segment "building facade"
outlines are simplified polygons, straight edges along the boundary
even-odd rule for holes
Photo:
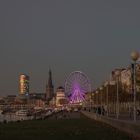
[[[117,81],[117,76],[115,74],[116,71],[120,71],[119,80],[120,85],[122,89],[122,91],[123,91],[130,94],[132,93],[132,87],[133,89],[132,84],[134,79],[133,78],[132,67],[127,67],[129,68],[120,69],[116,69],[113,71],[112,72],[112,79],[115,81]],[[140,65],[137,65],[136,68],[136,86],[137,92],[140,92]]]
[[[20,75],[19,84],[20,84],[19,87],[20,85],[19,90],[20,90],[19,93],[21,95],[28,95],[29,93],[29,76],[24,74],[22,74]]]
[[[63,105],[67,104],[67,100],[65,95],[64,88],[63,87],[59,87],[57,88],[56,97],[56,106],[59,107],[63,106]]]

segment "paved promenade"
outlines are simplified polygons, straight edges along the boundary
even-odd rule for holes
[[[127,133],[130,135],[131,135],[136,138],[140,139],[140,122],[139,120],[135,122],[132,120],[128,119],[128,118],[123,116],[123,118],[121,115],[119,119],[115,118],[117,117],[112,115],[112,116],[101,115],[94,113],[91,111],[82,111],[83,114],[89,118],[97,121],[102,122],[114,127],[114,128],[118,128],[117,129]]]

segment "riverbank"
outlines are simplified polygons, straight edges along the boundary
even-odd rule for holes
[[[65,115],[69,115],[69,119],[64,117],[60,119],[55,119],[54,115],[53,117],[52,115],[52,119],[38,120],[26,121],[3,124],[0,125],[0,139],[3,140],[18,139],[23,140],[32,139],[36,140],[43,139],[60,140],[64,139],[69,140],[74,140],[78,139],[83,140],[87,139],[88,140],[113,140],[111,139],[120,140],[132,140],[129,136],[111,127],[107,126],[103,124],[87,118],[78,112],[72,112],[68,114]]]

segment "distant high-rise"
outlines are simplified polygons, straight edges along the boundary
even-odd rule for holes
[[[20,77],[19,81],[20,80],[19,82],[20,86],[19,88],[20,90],[19,94],[22,95],[28,95],[29,93],[29,76],[25,75],[26,74],[21,74]]]
[[[52,73],[50,69],[49,71],[49,75],[48,82],[46,86],[46,100],[49,101],[54,97],[54,87],[52,83]]]

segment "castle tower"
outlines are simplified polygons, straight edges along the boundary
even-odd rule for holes
[[[54,87],[52,83],[52,73],[50,69],[49,71],[49,75],[48,82],[46,86],[46,100],[49,101],[54,97]]]

